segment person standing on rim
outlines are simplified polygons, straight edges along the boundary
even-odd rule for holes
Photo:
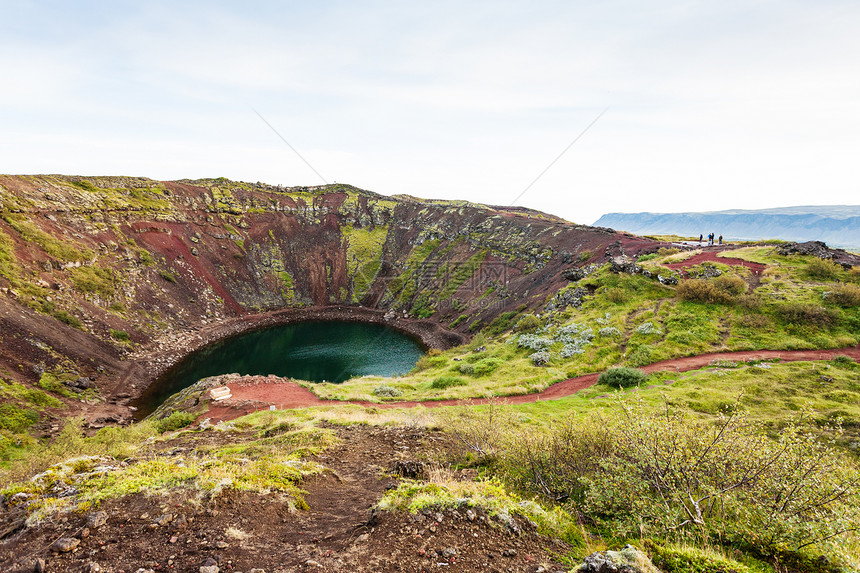
[[[701,234],[700,233],[698,241],[700,247],[703,240],[703,234]]]
[[[721,234],[718,239],[719,246],[723,244],[723,237]]]

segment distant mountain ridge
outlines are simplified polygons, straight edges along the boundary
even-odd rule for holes
[[[798,206],[753,210],[738,209],[707,212],[659,213],[644,212],[640,213],[608,213],[600,217],[593,225],[626,231],[640,235],[649,234],[675,234],[685,236],[696,236],[713,232],[717,235],[722,234],[726,240],[744,240],[779,239],[794,241],[820,240],[832,246],[847,248],[860,248],[860,205],[825,205],[821,206]]]

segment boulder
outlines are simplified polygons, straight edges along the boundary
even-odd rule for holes
[[[633,546],[628,544],[619,551],[610,551],[596,552],[586,557],[578,569],[578,573],[660,573],[646,554],[640,551]]]

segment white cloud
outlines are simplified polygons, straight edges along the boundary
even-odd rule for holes
[[[316,176],[253,114],[256,109],[326,177],[383,192],[461,198],[494,203],[510,202],[605,106],[611,110],[519,201],[587,224],[606,211],[723,209],[809,203],[857,203],[860,81],[855,69],[860,37],[855,33],[860,7],[850,2],[546,2],[511,1],[488,3],[347,2],[295,3],[111,3],[57,4],[41,11],[26,3],[10,5],[10,18],[0,25],[0,74],[8,88],[0,92],[0,172],[132,173],[159,178],[221,176],[288,184],[316,183]]]

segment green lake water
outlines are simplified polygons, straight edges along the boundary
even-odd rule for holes
[[[274,375],[317,382],[325,381],[338,383],[351,378],[367,375],[392,376],[408,373],[424,352],[417,340],[385,326],[377,324],[339,321],[313,321],[285,325],[248,333],[224,340],[193,353],[153,384],[135,404],[139,408],[138,417],[147,415],[171,395],[205,377],[230,373],[254,375]]]

